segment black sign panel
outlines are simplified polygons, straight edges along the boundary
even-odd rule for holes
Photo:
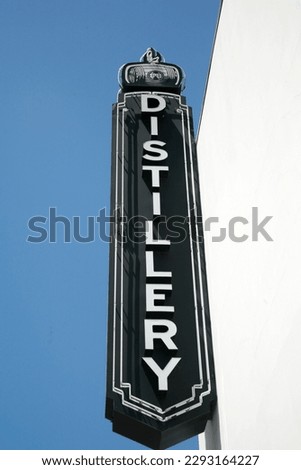
[[[113,111],[112,210],[114,222],[111,234],[109,304],[107,396],[106,415],[113,423],[113,430],[155,449],[162,449],[203,431],[216,400],[202,230],[197,163],[190,109],[180,95],[167,92],[136,91],[121,94]]]

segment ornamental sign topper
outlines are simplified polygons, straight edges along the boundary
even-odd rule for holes
[[[119,100],[113,107],[113,129],[111,209],[114,222],[111,226],[108,340],[107,394],[106,417],[112,421],[114,431],[154,449],[164,449],[203,431],[216,403],[216,393],[207,289],[197,163],[191,111],[181,93],[184,87],[184,73],[180,67],[166,63],[159,53],[149,48],[138,63],[130,63],[121,67]]]

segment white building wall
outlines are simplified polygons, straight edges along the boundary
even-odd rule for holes
[[[207,267],[216,370],[219,416],[206,432],[207,448],[219,447],[216,428],[220,428],[221,449],[301,449],[301,0],[224,0],[215,45],[198,140],[198,148],[203,214],[204,218],[215,216],[220,218],[220,224],[212,224],[212,230],[205,232]],[[225,241],[216,242],[211,238],[235,216],[243,216],[250,222],[246,225],[236,224],[236,235],[248,234],[249,238],[242,243],[229,240],[228,229]],[[274,241],[267,241],[260,233],[258,241],[252,241],[252,207],[258,207],[260,221],[266,216],[274,216],[265,227]]]

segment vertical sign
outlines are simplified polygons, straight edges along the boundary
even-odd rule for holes
[[[139,63],[126,64],[120,71],[121,91],[113,111],[112,189],[111,208],[114,219],[111,230],[109,297],[108,348],[106,417],[113,422],[113,430],[154,449],[163,449],[203,431],[212,413],[216,398],[202,228],[198,173],[191,111],[181,93],[185,75],[179,66],[164,63],[161,55],[150,48],[146,52]]]

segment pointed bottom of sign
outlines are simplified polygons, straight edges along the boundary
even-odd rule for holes
[[[106,417],[112,421],[113,427],[113,431],[155,450],[163,450],[173,446],[180,442],[203,432],[204,432],[207,422],[211,417],[211,411],[206,415],[201,417],[197,415],[174,426],[169,426],[164,429],[159,429],[147,423],[148,419],[146,416],[146,423],[139,421],[133,416],[126,415],[115,410],[112,400],[108,399],[107,402],[106,413]]]

